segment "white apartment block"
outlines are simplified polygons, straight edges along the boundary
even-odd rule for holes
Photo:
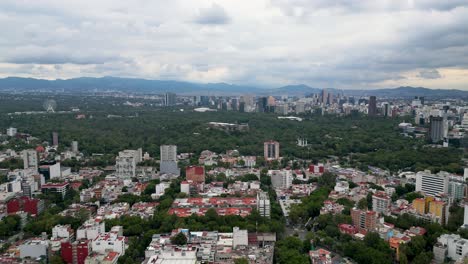
[[[441,172],[437,174],[432,174],[430,171],[426,170],[425,171],[421,171],[416,174],[416,190],[425,194],[423,195],[435,196],[443,193],[446,194],[448,193],[449,177],[448,173]]]
[[[262,191],[259,191],[257,194],[257,209],[261,216],[270,218],[271,212],[271,207],[270,200],[268,194]]]
[[[77,235],[76,239],[78,240],[83,239],[93,240],[101,234],[105,232],[105,223],[100,218],[96,218],[94,219],[90,219],[85,222],[77,231]]]
[[[125,253],[125,251],[127,247],[125,241],[126,243],[126,239],[125,237],[118,234],[118,232],[111,232],[113,231],[106,233],[102,233],[92,240],[92,244],[91,242],[93,252],[104,254],[107,252],[111,251],[118,252],[122,257]]]
[[[63,238],[68,240],[74,237],[74,231],[71,227],[70,225],[57,225],[53,227],[52,232],[52,239],[58,239]]]
[[[36,150],[30,149],[32,150],[23,150],[21,153],[23,161],[24,167],[24,169],[32,168],[36,170],[37,172],[38,168],[38,158]]]
[[[142,161],[142,149],[140,148],[136,150],[126,150],[119,152],[118,158],[117,156],[116,159],[116,163],[115,167],[116,171],[116,175],[121,178],[124,178],[129,179],[136,176],[136,167],[138,163]]]
[[[272,185],[274,188],[281,189],[285,189],[289,188],[292,184],[292,171],[290,170],[270,170],[269,169],[268,174],[271,178]]]

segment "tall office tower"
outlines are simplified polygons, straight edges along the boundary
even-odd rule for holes
[[[268,112],[268,98],[266,97],[262,97],[258,99],[257,106],[257,111],[260,112]]]
[[[328,95],[328,91],[325,89],[323,89],[321,93],[321,99],[322,99],[321,103],[324,105],[326,105],[329,97]]]
[[[334,102],[334,96],[332,92],[333,91],[328,91],[327,103],[328,105],[332,105]]]
[[[392,115],[391,110],[390,104],[388,102],[384,102],[383,104],[382,102],[382,110],[383,116],[388,117]]]
[[[210,97],[208,96],[200,96],[200,105],[203,106],[209,106],[210,104]]]
[[[180,175],[180,170],[177,166],[177,146],[173,145],[161,145],[160,148],[160,173],[163,174],[170,174],[178,176]]]
[[[299,101],[297,102],[296,103],[296,114],[304,113],[305,111],[305,102],[301,102]]]
[[[431,116],[430,119],[430,138],[433,143],[439,142],[439,141],[443,140],[446,136],[448,132],[448,128],[447,121],[444,117],[438,117]]]
[[[359,230],[372,231],[376,229],[377,219],[378,216],[377,212],[373,211],[360,210],[355,208],[352,208],[350,214],[351,212],[352,221],[354,226],[358,228]]]
[[[118,158],[117,156],[116,159],[116,163],[115,167],[117,176],[124,179],[129,179],[133,177],[136,177],[136,167],[138,163],[142,161],[142,149],[140,148],[136,150],[126,150],[119,152]]]
[[[72,152],[77,153],[79,152],[78,145],[78,141],[72,141],[71,146]]]
[[[246,103],[244,102],[240,102],[239,105],[239,112],[246,112]]]
[[[275,160],[279,159],[279,142],[269,140],[271,141],[264,142],[264,156],[265,160]]]
[[[468,204],[465,204],[464,207],[464,222],[462,226],[462,228],[468,228]]]
[[[32,150],[23,150],[21,153],[23,161],[24,167],[24,169],[33,168],[36,172],[38,169],[38,158],[36,150],[30,149]]]
[[[237,98],[233,98],[232,100],[231,98],[231,108],[233,111],[237,111],[239,110],[238,105],[238,100]]]
[[[369,100],[368,111],[368,116],[376,116],[377,114],[377,108],[376,97],[374,96],[370,96]]]
[[[52,135],[52,145],[54,146],[58,146],[59,144],[59,137],[57,132],[53,132]]]
[[[174,93],[167,92],[165,95],[165,106],[172,106],[176,105],[176,94]]]
[[[244,103],[244,112],[251,112],[255,110],[255,104],[253,96],[249,95],[242,95],[240,98],[240,104]]]
[[[436,174],[432,174],[427,170],[425,171],[421,171],[416,174],[416,191],[421,192],[425,195],[434,196],[442,194],[448,194],[449,176],[450,175],[441,173]]]
[[[274,97],[273,96],[269,96],[267,100],[267,105],[270,106],[274,106],[276,105],[276,101]]]
[[[262,217],[266,217],[270,218],[271,212],[271,207],[270,200],[268,194],[262,191],[259,191],[257,194],[257,210]]]

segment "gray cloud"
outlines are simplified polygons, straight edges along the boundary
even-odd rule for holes
[[[1,0],[0,5],[0,24],[3,28],[0,43],[0,76],[14,75],[51,78],[66,78],[83,76],[109,76],[142,77],[152,79],[172,79],[202,82],[230,82],[249,85],[276,86],[294,83],[304,83],[315,87],[360,88],[382,86],[389,82],[403,85],[415,80],[429,84],[445,81],[456,88],[463,87],[467,81],[448,78],[447,69],[468,71],[468,0],[441,1],[437,0],[356,0],[271,0],[269,6],[263,1],[236,1],[218,0],[210,6],[201,5],[199,1],[168,0],[163,6],[159,1],[135,0],[137,4],[124,1],[103,0],[61,1],[53,0],[33,1]],[[436,77],[435,68],[441,76],[437,78],[423,78],[422,76]]]
[[[418,77],[425,79],[437,79],[442,77],[440,73],[436,70],[424,70],[419,72]]]
[[[194,20],[196,23],[201,24],[210,24],[214,25],[219,24],[228,24],[231,20],[230,18],[224,9],[224,8],[219,5],[215,4],[212,4],[212,6],[208,8],[201,8],[198,15]]]

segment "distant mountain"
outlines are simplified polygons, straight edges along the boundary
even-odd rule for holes
[[[147,93],[160,93],[171,92],[183,94],[197,94],[204,93],[208,95],[252,93],[257,94],[261,89],[253,87],[234,85],[223,83],[209,83],[205,84],[166,80],[153,80],[130,78],[107,77],[97,78],[86,77],[69,79],[64,80],[60,79],[54,80],[48,80],[28,78],[9,77],[0,80],[0,91],[29,92],[33,91],[40,92],[68,92],[73,93],[102,92],[124,92]]]
[[[322,89],[318,88],[313,88],[309,86],[303,84],[300,84],[296,85],[292,85],[284,86],[279,88],[273,89],[268,90],[267,92],[273,95],[308,95],[316,93],[320,93]]]
[[[57,92],[78,93],[101,92],[128,92],[141,93],[162,94],[166,92],[173,92],[178,94],[193,95],[229,95],[252,94],[264,96],[269,95],[282,96],[280,95],[301,96],[320,93],[322,88],[314,88],[303,84],[291,85],[281,87],[273,89],[268,89],[250,86],[246,86],[223,83],[197,83],[168,80],[152,80],[133,78],[103,77],[99,78],[85,77],[69,79],[46,80],[42,79],[11,77],[0,79],[0,91],[19,92],[19,93],[30,92]],[[468,98],[468,91],[439,89],[430,89],[422,87],[400,87],[396,88],[367,90],[363,89],[357,89],[345,90],[330,88],[326,88],[334,94],[342,94],[360,97],[366,97],[372,95],[379,97],[404,98],[408,98],[416,96],[425,96],[429,98]]]
[[[384,89],[362,90],[344,90],[345,95],[362,96],[368,96],[373,95],[378,97],[399,98],[409,98],[417,96],[423,96],[429,98],[461,98],[459,97],[468,98],[468,91],[457,90],[453,89],[432,89],[421,87],[414,87],[404,86],[406,87],[390,88]]]

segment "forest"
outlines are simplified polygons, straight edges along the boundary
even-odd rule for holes
[[[97,161],[96,165],[113,164],[113,155],[124,149],[133,149],[141,147],[153,157],[159,157],[159,146],[163,144],[177,144],[179,153],[188,152],[197,154],[206,149],[222,154],[226,149],[238,149],[242,155],[263,155],[263,141],[272,139],[280,142],[280,155],[290,159],[298,158],[314,161],[322,161],[330,157],[342,157],[341,162],[346,165],[365,169],[368,164],[393,171],[431,169],[435,171],[442,170],[460,173],[462,169],[461,158],[464,152],[457,148],[428,148],[426,140],[403,137],[398,130],[398,125],[405,118],[369,118],[365,116],[305,115],[303,122],[278,119],[275,113],[242,113],[230,111],[207,112],[203,113],[195,112],[191,107],[167,108],[157,107],[146,101],[141,107],[131,107],[123,104],[130,99],[71,96],[56,98],[58,106],[65,110],[77,106],[81,112],[48,114],[8,115],[9,110],[17,110],[19,104],[24,110],[41,110],[39,102],[45,98],[32,96],[29,109],[25,98],[16,99],[0,97],[0,130],[3,131],[10,126],[18,128],[18,132],[30,134],[39,139],[28,145],[16,142],[0,146],[0,150],[14,146],[18,149],[32,147],[45,141],[51,142],[51,132],[59,132],[60,150],[69,148],[72,140],[78,140],[80,150],[87,156],[97,153],[110,155]],[[207,126],[207,122],[245,123],[249,125],[249,132],[227,132],[211,129]],[[298,137],[306,138],[309,144],[306,148],[297,146],[296,141]],[[84,114],[86,118],[76,119],[76,114]],[[16,164],[6,164],[2,167],[11,167]]]

